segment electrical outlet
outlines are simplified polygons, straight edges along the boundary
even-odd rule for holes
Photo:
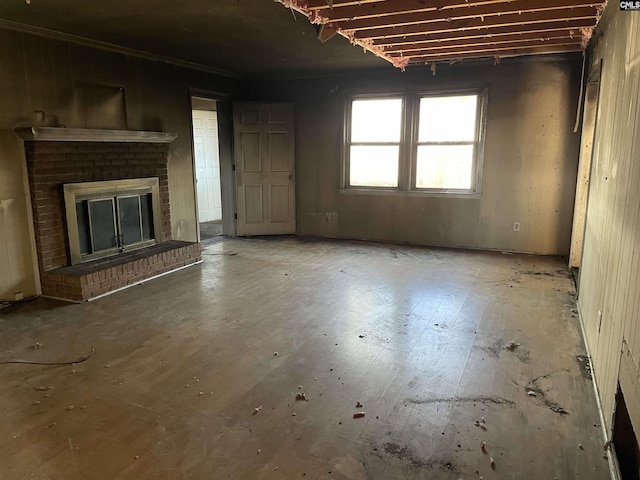
[[[519,232],[520,230],[520,223],[521,222],[517,221],[513,223],[513,231],[515,232]]]

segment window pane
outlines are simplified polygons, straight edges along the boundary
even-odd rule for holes
[[[416,183],[416,188],[453,189],[472,189],[473,145],[457,145],[455,146],[418,146],[417,156]]]
[[[120,232],[122,236],[122,245],[124,246],[140,242],[142,238],[139,197],[137,196],[129,196],[127,197],[117,197],[120,225]]]
[[[354,186],[398,187],[398,168],[399,146],[352,146],[350,150],[350,178],[349,185]]]
[[[115,238],[116,234],[115,219],[114,202],[112,198],[89,201],[89,219],[91,226],[92,240],[93,246],[92,251],[95,252],[112,248],[116,245]]]
[[[140,196],[142,219],[143,239],[146,240],[153,239],[154,237],[153,220],[152,193]]]
[[[90,253],[91,237],[89,227],[89,219],[88,204],[86,200],[76,202],[76,215],[77,219],[80,253],[84,255]]]
[[[355,100],[352,102],[351,121],[351,142],[399,142],[401,137],[402,113],[402,99],[368,99],[366,100]]]
[[[420,99],[419,133],[418,137],[420,142],[465,141],[475,141],[477,99],[477,95],[468,95],[466,96],[424,97]]]

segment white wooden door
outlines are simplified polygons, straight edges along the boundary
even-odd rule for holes
[[[200,222],[218,221],[222,219],[218,138],[217,111],[193,110],[193,133],[198,202],[198,217]]]
[[[237,198],[237,235],[271,235],[295,233],[295,174],[293,120],[293,105],[284,103],[240,103],[234,105],[234,134]]]

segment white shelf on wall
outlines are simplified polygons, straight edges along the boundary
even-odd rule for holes
[[[177,138],[177,134],[173,133],[146,131],[123,130],[89,129],[54,127],[18,127],[14,129],[17,136],[26,141],[49,141],[72,142],[111,142],[124,143],[128,142],[133,143],[170,143]]]

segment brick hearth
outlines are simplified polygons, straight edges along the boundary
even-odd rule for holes
[[[200,260],[200,245],[195,243],[176,241],[169,241],[146,248],[126,253],[118,256],[50,270],[41,275],[42,289],[47,292],[48,296],[74,301],[84,301],[129,286],[182,267],[187,266]]]

